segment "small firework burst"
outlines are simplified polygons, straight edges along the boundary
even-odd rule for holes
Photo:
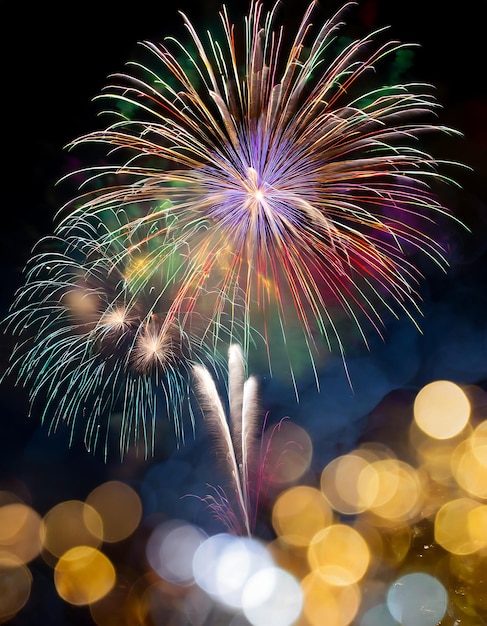
[[[170,39],[166,45],[143,44],[153,58],[153,64],[135,63],[134,75],[119,74],[101,97],[113,104],[116,121],[106,129],[83,136],[72,145],[101,143],[128,156],[115,166],[92,171],[98,188],[79,197],[75,207],[68,208],[71,217],[110,210],[124,214],[135,201],[146,207],[145,213],[120,229],[112,229],[108,237],[126,241],[144,224],[151,226],[151,238],[171,236],[176,250],[187,258],[177,298],[197,304],[204,292],[216,336],[228,311],[227,323],[234,319],[230,305],[237,292],[243,294],[247,335],[242,345],[246,352],[251,327],[266,338],[267,350],[272,354],[276,333],[269,330],[276,323],[282,344],[300,328],[300,343],[313,364],[321,351],[336,348],[344,355],[340,324],[344,314],[353,321],[366,343],[366,326],[370,324],[380,333],[384,311],[405,312],[413,319],[418,303],[417,284],[421,276],[409,253],[423,254],[445,268],[443,249],[429,233],[438,215],[448,213],[431,192],[430,181],[446,179],[438,170],[439,161],[421,149],[418,139],[426,131],[451,132],[434,121],[437,104],[426,84],[376,85],[375,66],[404,47],[397,42],[377,43],[378,33],[346,44],[337,54],[332,52],[347,4],[318,29],[312,27],[313,2],[305,12],[291,46],[286,46],[283,28],[275,28],[276,5],[267,13],[259,0],[252,1],[241,41],[224,8],[221,15],[223,37],[200,38],[190,21],[182,16],[192,41],[192,49]],[[167,261],[166,249],[155,250],[150,262],[154,272]],[[103,175],[110,178],[110,186],[98,185]],[[289,354],[291,369],[296,355]]]
[[[108,454],[108,437],[116,420],[120,429],[119,446],[122,458],[132,444],[143,442],[146,454],[153,453],[155,442],[155,421],[164,414],[173,421],[177,438],[183,440],[182,414],[189,391],[188,384],[190,368],[195,362],[218,363],[218,356],[204,344],[204,328],[187,320],[184,331],[177,314],[182,311],[181,301],[177,313],[173,307],[173,294],[165,276],[163,291],[154,276],[136,276],[129,256],[117,254],[113,248],[100,248],[96,239],[104,225],[77,221],[53,236],[42,241],[42,249],[26,269],[26,278],[7,321],[9,328],[18,339],[9,370],[16,373],[19,381],[30,387],[30,404],[43,403],[42,420],[50,420],[50,429],[55,430],[61,421],[69,426],[72,439],[78,428],[82,430],[86,447],[92,451],[102,442]]]
[[[139,333],[137,334],[130,357],[131,367],[136,371],[141,373],[150,375],[153,371],[166,368],[170,363],[176,361],[176,356],[180,351],[181,337],[181,333],[179,325],[174,322],[168,329],[163,323],[159,322],[157,314],[152,314],[150,318],[143,324]]]

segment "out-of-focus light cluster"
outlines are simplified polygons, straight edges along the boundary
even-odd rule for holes
[[[356,626],[434,626],[446,618],[448,623],[483,624],[487,602],[481,589],[487,554],[487,426],[482,389],[476,388],[464,389],[451,381],[435,381],[421,389],[410,408],[410,426],[396,444],[369,442],[331,460],[322,470],[316,485],[295,485],[281,493],[273,506],[272,523],[277,536],[273,552],[301,581],[303,609],[298,625]]]
[[[89,605],[101,599],[114,587],[116,580],[115,566],[101,550],[103,542],[119,541],[131,535],[139,524],[142,512],[140,499],[134,489],[120,481],[110,481],[101,485],[92,492],[84,502],[78,500],[64,501],[53,507],[42,517],[31,507],[9,492],[0,492],[0,623],[10,620],[27,604],[31,593],[32,577],[30,565],[35,558],[42,558],[53,570],[53,579],[56,591],[61,598],[72,605]]]
[[[30,563],[39,558],[53,570],[53,585],[61,599],[73,606],[87,607],[95,626],[156,626],[181,622],[193,626],[212,626],[223,623],[232,626],[429,626],[457,624],[479,626],[487,617],[485,582],[487,575],[487,394],[477,387],[463,388],[449,381],[437,381],[423,387],[406,409],[411,413],[408,426],[397,432],[397,441],[365,442],[313,472],[309,469],[311,442],[301,427],[287,429],[299,436],[295,453],[283,458],[278,491],[267,511],[260,511],[263,522],[273,529],[275,538],[264,540],[227,534],[210,534],[197,524],[151,511],[145,514],[136,490],[122,482],[112,480],[97,487],[85,499],[60,502],[42,516],[10,492],[0,492],[0,624],[13,618],[29,601],[33,577]],[[126,549],[117,551],[124,539]]]
[[[294,485],[282,491],[273,504],[271,520],[277,538],[265,545],[250,539],[237,539],[225,534],[208,537],[198,528],[186,523],[167,522],[155,529],[147,545],[147,559],[158,576],[184,589],[181,607],[191,624],[211,624],[216,606],[229,613],[228,624],[272,624],[386,626],[400,623],[413,626],[432,626],[453,615],[466,624],[476,624],[476,616],[487,609],[480,589],[486,552],[483,525],[487,520],[483,491],[483,446],[487,444],[487,423],[481,413],[473,414],[468,394],[452,382],[439,381],[423,387],[411,408],[408,452],[395,453],[393,448],[374,441],[332,460],[323,468],[318,484]],[[473,591],[461,605],[466,585]],[[283,477],[293,474],[283,465]],[[304,474],[297,472],[297,482]],[[307,444],[296,447],[310,449]]]
[[[254,538],[238,537],[225,533],[208,536],[199,528],[183,521],[172,520],[158,525],[153,531],[147,543],[146,553],[148,561],[161,578],[179,585],[184,595],[180,607],[192,624],[209,624],[216,611],[236,619],[240,618],[246,621],[234,623],[250,624],[254,626],[291,626],[300,615],[302,607],[302,592],[299,581],[286,569],[278,566],[268,545]],[[151,615],[155,623],[161,623],[157,615]]]

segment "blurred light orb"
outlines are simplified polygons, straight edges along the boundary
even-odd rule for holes
[[[474,439],[470,438],[460,443],[455,449],[452,455],[451,460],[452,473],[455,479],[460,486],[471,495],[478,498],[487,499],[487,446],[483,444],[479,445],[479,439]]]
[[[354,584],[362,578],[367,570],[370,559],[370,552],[366,542],[357,530],[345,524],[335,524],[318,532],[310,543],[308,550],[308,561],[311,569],[322,577],[327,583],[338,586]]]
[[[422,430],[421,430],[413,419],[409,431],[410,442],[417,456],[419,468],[426,473],[429,478],[435,483],[440,483],[447,486],[451,484],[452,476],[452,472],[451,461],[453,452],[458,444],[467,436],[466,429],[460,434],[455,437],[441,440],[431,438]]]
[[[360,626],[398,626],[398,622],[391,614],[386,604],[379,604],[368,609],[363,615],[360,621]]]
[[[73,314],[87,320],[93,319],[97,315],[100,304],[98,296],[94,294],[88,289],[83,289],[81,286],[76,289],[72,289],[63,295],[63,304],[72,310]]]
[[[103,538],[103,523],[102,519],[96,510],[82,501],[71,500],[62,502],[50,509],[42,520],[40,530],[41,541],[45,549],[56,557],[60,557],[72,548],[80,545],[95,548],[99,547]]]
[[[481,504],[474,508],[469,512],[467,522],[470,536],[474,544],[479,546],[479,550],[484,550],[487,545],[487,504]]]
[[[221,533],[209,537],[198,547],[194,554],[192,564],[194,580],[198,586],[212,596],[217,596],[219,592],[218,567],[218,563],[219,557],[228,546],[230,545],[234,538],[230,535],[226,533]]]
[[[362,454],[350,453],[334,458],[323,470],[321,476],[321,490],[332,507],[337,511],[344,514],[356,514],[362,512],[368,508],[376,496],[378,488],[378,477],[370,468],[370,460]]]
[[[300,547],[307,547],[312,539],[318,532],[332,523],[333,519],[333,510],[321,492],[313,487],[303,485],[290,488],[279,495],[274,505],[272,513],[272,522],[274,529],[281,540],[290,545]]]
[[[94,603],[107,595],[114,586],[116,578],[115,569],[108,557],[98,550],[88,546],[77,546],[67,551],[58,561],[54,570],[54,581],[56,589],[60,597],[67,602],[74,605],[86,605]]]
[[[265,433],[265,444],[271,443],[268,450],[267,463],[269,470],[268,480],[273,484],[282,486],[296,481],[303,476],[310,466],[313,452],[312,440],[307,432],[301,427],[288,420],[282,420],[277,427],[268,429]]]
[[[361,594],[359,586],[355,584],[344,586],[338,586],[327,583],[319,573],[313,571],[305,576],[301,583],[303,594],[303,612],[308,623],[312,626],[348,626],[356,617],[361,601]]]
[[[269,553],[261,543],[251,538],[245,537],[237,537],[223,533],[208,538],[197,548],[193,560],[193,570],[195,582],[217,601],[229,607],[241,609],[243,605],[243,591],[250,578],[261,570],[274,566],[273,561]]]
[[[275,567],[266,567],[257,572],[246,582],[242,595],[242,607],[245,616],[252,626],[291,626],[299,616],[302,610],[303,600],[301,586],[291,574],[282,569]]]
[[[471,438],[471,444],[474,451],[478,448],[482,451],[480,460],[485,459],[484,454],[485,452],[484,447],[487,446],[487,420],[484,420],[475,426],[472,433]]]
[[[447,608],[448,596],[444,586],[434,577],[425,573],[418,572],[405,575],[394,582],[389,589],[387,595],[387,606],[392,616],[403,626],[435,626],[444,616]]]
[[[485,519],[485,512],[484,505],[473,499],[462,497],[445,503],[436,513],[434,525],[434,534],[436,542],[451,554],[462,555],[473,554],[486,545],[487,539],[483,523]]]
[[[30,597],[32,582],[32,575],[29,569],[19,558],[12,554],[5,552],[0,552],[0,623],[6,622],[13,618],[27,603]]]
[[[440,380],[428,384],[422,388],[416,396],[413,409],[415,422],[426,434],[435,439],[448,439],[457,435],[463,430],[469,421],[471,408],[467,396],[459,386],[452,382]]]
[[[151,568],[162,578],[173,583],[184,586],[192,584],[194,580],[193,567],[193,560],[196,552],[200,545],[207,539],[207,535],[199,528],[181,520],[171,520],[156,527],[149,538],[146,547],[146,555]]]
[[[41,549],[40,534],[41,518],[39,514],[29,506],[19,502],[15,502],[0,507],[0,551],[5,551],[17,557],[21,562],[25,563],[29,562],[39,555]]]
[[[425,489],[420,472],[407,463],[396,459],[383,459],[372,463],[365,469],[364,473],[375,472],[377,479],[377,489],[375,498],[368,507],[370,511],[387,522],[399,523],[411,521],[418,512],[424,498]]]
[[[108,543],[117,542],[127,538],[134,532],[140,522],[142,514],[142,505],[139,497],[135,490],[125,483],[118,481],[108,481],[95,488],[86,499],[86,503],[98,512],[103,522],[103,540]]]

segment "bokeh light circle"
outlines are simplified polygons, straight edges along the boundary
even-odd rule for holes
[[[435,626],[443,617],[446,611],[448,598],[445,588],[435,577],[425,573],[418,572],[405,575],[394,582],[387,593],[387,606],[395,620],[404,626]]]
[[[307,547],[314,535],[332,522],[333,518],[333,512],[329,504],[319,490],[309,486],[297,486],[284,491],[277,499],[274,505],[272,513],[272,523],[275,530],[280,539],[293,546]]]
[[[296,481],[303,476],[310,466],[313,450],[312,440],[306,430],[289,420],[282,420],[278,425],[266,431],[263,443],[267,450],[266,461],[267,474],[266,478],[270,483],[281,486],[287,485]]]
[[[116,577],[114,567],[108,557],[98,550],[88,546],[77,546],[67,551],[58,561],[54,570],[54,581],[58,594],[67,602],[74,605],[86,605],[94,603],[108,594],[115,584]]]
[[[483,420],[478,424],[474,427],[471,437],[471,444],[474,451],[478,448],[483,450],[484,446],[487,446],[487,420]],[[483,459],[483,452],[482,457]]]
[[[424,495],[423,477],[419,471],[407,463],[396,459],[384,459],[371,463],[367,471],[374,471],[377,476],[377,487],[376,496],[368,509],[376,516],[387,522],[398,523],[411,521],[418,513],[421,507]]]
[[[110,543],[120,541],[131,535],[137,527],[141,519],[142,513],[142,506],[140,498],[134,489],[122,481],[108,481],[95,488],[86,499],[86,504],[96,510],[103,522],[103,540]],[[90,515],[89,508],[84,512]]]
[[[453,452],[451,459],[451,463],[452,473],[457,483],[471,495],[478,498],[487,499],[487,445],[478,445],[479,440],[471,438],[460,443]]]
[[[193,572],[193,560],[197,549],[207,539],[207,535],[199,528],[183,521],[177,520],[172,520],[161,524],[153,530],[146,545],[146,555],[150,565],[158,575],[168,581],[181,585],[187,585],[192,583],[194,579]]]
[[[195,582],[210,595],[220,603],[233,608],[242,608],[242,595],[246,584],[251,577],[259,571],[273,566],[274,564],[270,555],[263,544],[254,539],[243,537],[237,537],[223,533],[209,537],[196,549],[193,560],[193,570]]]
[[[391,614],[386,604],[378,604],[367,610],[363,615],[360,621],[360,626],[398,626],[398,622]]]
[[[267,567],[256,572],[246,583],[242,595],[242,606],[244,614],[252,626],[291,626],[301,613],[303,601],[301,587],[295,578],[289,573],[277,567]]]
[[[370,462],[375,459],[370,453],[365,455],[363,451],[357,451],[337,457],[329,462],[322,472],[321,477],[321,490],[333,508],[337,511],[344,514],[357,514],[366,510],[373,501],[376,495],[378,487],[378,478],[370,469]]]
[[[6,622],[10,620],[25,606],[29,599],[31,591],[32,581],[32,575],[28,567],[16,556],[5,552],[0,552],[0,623]]]
[[[434,534],[436,542],[449,552],[458,555],[466,555],[474,553],[483,547],[487,539],[484,533],[478,531],[478,521],[483,522],[483,507],[479,502],[471,498],[461,497],[447,502],[437,511],[434,524]],[[475,513],[480,507],[481,513]]]
[[[355,584],[344,586],[337,586],[328,584],[317,571],[313,571],[305,576],[301,583],[304,598],[303,611],[307,621],[312,626],[346,626],[352,622],[357,614],[361,600],[360,588]]]
[[[368,567],[370,559],[370,552],[367,544],[359,532],[350,526],[343,524],[336,524],[324,529],[315,535],[308,548],[308,559],[311,569],[316,572],[327,582],[334,585],[348,585],[358,582],[364,575]]]
[[[22,562],[27,563],[34,559],[40,552],[41,548],[40,535],[41,518],[38,513],[28,506],[20,502],[5,505],[0,507],[0,551],[7,551],[18,558]]]
[[[421,430],[433,438],[438,439],[447,439],[458,435],[468,423],[470,415],[470,403],[466,395],[460,387],[451,381],[439,380],[428,384],[422,388],[416,396],[413,409],[415,421]]]
[[[82,545],[97,548],[102,543],[103,535],[103,524],[102,519],[96,510],[82,501],[71,500],[62,502],[49,510],[42,520],[40,530],[40,536],[44,548],[53,555],[60,557],[70,549]]]

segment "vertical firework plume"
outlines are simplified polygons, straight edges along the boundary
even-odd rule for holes
[[[225,475],[229,478],[228,487],[214,487],[214,491],[203,499],[214,515],[218,519],[234,534],[252,535],[255,529],[260,499],[269,487],[275,466],[286,452],[287,446],[282,446],[278,457],[272,447],[273,434],[279,429],[280,425],[275,426],[268,436],[264,436],[266,420],[261,417],[257,391],[257,380],[252,376],[246,378],[244,360],[241,349],[238,345],[234,344],[229,347],[228,362],[228,414],[220,397],[215,383],[209,371],[201,365],[194,365],[193,370],[197,395],[216,455],[223,467]]]

